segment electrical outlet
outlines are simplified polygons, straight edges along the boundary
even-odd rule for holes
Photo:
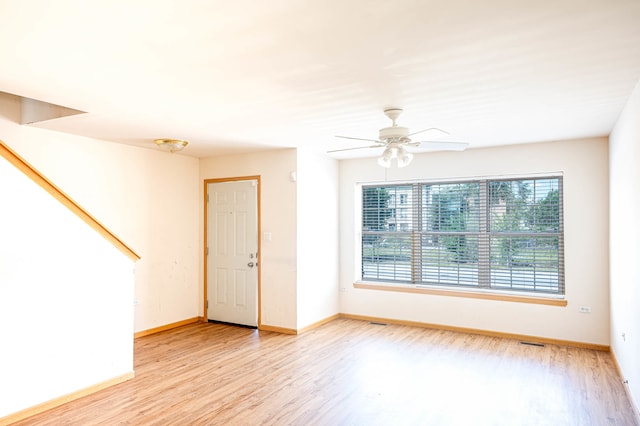
[[[578,310],[581,313],[591,313],[591,307],[587,306],[580,306]]]

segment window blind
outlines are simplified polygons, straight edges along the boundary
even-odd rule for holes
[[[486,179],[447,183],[433,183],[423,182],[407,184],[363,186],[362,247],[362,280],[480,288],[499,291],[522,291],[539,293],[564,294],[563,261],[562,177],[513,179]]]

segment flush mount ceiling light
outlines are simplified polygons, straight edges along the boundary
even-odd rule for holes
[[[173,153],[181,150],[188,145],[188,142],[184,140],[174,139],[156,139],[155,142],[157,146],[166,151]]]

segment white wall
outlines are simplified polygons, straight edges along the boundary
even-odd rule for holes
[[[636,407],[640,407],[640,274],[638,267],[640,255],[640,83],[637,84],[610,137],[610,261],[611,327],[611,348],[619,364],[623,377],[627,380]]]
[[[338,163],[326,155],[303,149],[298,149],[297,178],[297,297],[297,328],[301,329],[338,313]]]
[[[297,329],[297,295],[296,291],[297,263],[297,242],[296,183],[290,181],[290,172],[295,171],[297,166],[296,149],[282,149],[270,151],[208,158],[200,160],[200,194],[204,194],[203,180],[208,179],[261,175],[261,217],[262,233],[271,233],[271,241],[261,240],[261,324],[291,329]],[[200,241],[200,270],[204,269],[204,259],[202,255],[204,213],[203,196],[201,196],[199,205]],[[202,316],[203,304],[202,297],[204,285],[201,273],[200,294],[200,313]]]
[[[345,313],[543,337],[604,345],[609,345],[608,228],[608,147],[606,138],[531,144],[452,152],[428,153],[417,155],[412,164],[404,169],[392,168],[388,170],[379,167],[374,158],[342,161],[340,165],[340,260],[341,312]],[[354,192],[358,182],[412,179],[433,179],[525,174],[543,172],[564,172],[565,276],[567,307],[534,304],[358,289],[354,289],[352,284],[356,278],[358,259],[354,258],[357,231],[355,227]],[[578,306],[591,306],[592,314],[578,313]]]
[[[132,326],[133,320],[134,262],[6,160],[0,157],[0,198],[2,202],[0,213],[0,323],[2,324],[0,360],[0,418],[69,393],[131,373],[133,369],[133,351]]]
[[[140,255],[142,259],[136,264],[135,295],[127,298],[132,305],[134,296],[139,302],[135,309],[134,330],[139,331],[198,316],[198,230],[199,206],[198,177],[198,160],[190,157],[112,143],[19,125],[19,108],[18,97],[0,96],[0,139],[28,161]],[[93,318],[78,318],[91,322]]]

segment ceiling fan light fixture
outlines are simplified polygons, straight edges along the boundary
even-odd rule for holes
[[[174,139],[156,139],[155,142],[158,147],[164,150],[172,153],[180,151],[185,148],[188,144],[188,142],[184,140]]]
[[[400,168],[408,166],[411,162],[413,158],[413,154],[408,152],[403,148],[405,147],[400,147],[398,148],[397,159],[397,167]]]
[[[413,154],[407,152],[405,148],[401,146],[396,146],[392,145],[386,147],[382,154],[377,160],[379,165],[386,168],[390,168],[393,159],[396,159],[398,168],[405,167],[410,164],[413,158]]]
[[[391,160],[395,157],[395,149],[390,147],[387,147],[384,151],[382,155],[377,160],[379,165],[385,168],[390,168],[391,164]]]

